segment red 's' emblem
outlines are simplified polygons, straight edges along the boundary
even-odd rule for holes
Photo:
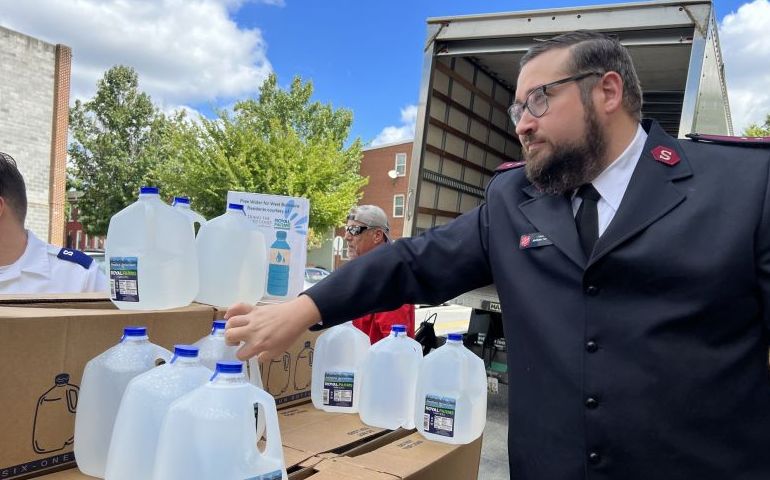
[[[520,248],[526,248],[530,245],[531,241],[531,239],[530,235],[522,235],[520,238]]]
[[[668,147],[662,146],[657,146],[651,152],[653,157],[656,160],[667,165],[672,166],[676,165],[680,160],[678,153],[674,150]]]

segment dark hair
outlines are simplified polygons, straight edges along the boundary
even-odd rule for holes
[[[24,180],[18,169],[15,161],[10,155],[0,152],[0,195],[14,212],[17,219],[23,224],[26,218],[27,206],[26,188]]]
[[[520,62],[520,68],[536,57],[550,50],[566,48],[570,49],[570,59],[567,65],[568,73],[574,74],[591,71],[606,72],[612,71],[618,73],[623,81],[623,104],[627,112],[641,121],[642,97],[641,86],[629,52],[617,39],[601,33],[585,31],[576,31],[557,36],[539,43],[532,47],[522,58]],[[597,80],[589,81],[595,77],[590,77],[584,81],[579,82],[583,104],[590,104],[590,92]]]

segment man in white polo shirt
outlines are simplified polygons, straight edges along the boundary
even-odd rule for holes
[[[106,291],[107,284],[105,275],[101,273],[92,258],[85,254],[76,250],[66,249],[45,243],[24,227],[27,208],[26,188],[23,178],[11,156],[0,152],[0,294],[49,293],[68,293]]]

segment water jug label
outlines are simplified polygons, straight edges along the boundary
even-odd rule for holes
[[[138,285],[138,257],[110,257],[110,288],[112,300],[128,302],[139,302]]]
[[[282,473],[279,469],[275,471],[255,476],[246,478],[245,480],[282,480]]]
[[[354,376],[354,372],[326,372],[324,380],[323,399],[323,405],[342,407],[352,407],[353,403],[353,396]]]
[[[424,431],[442,436],[453,437],[454,431],[454,421],[455,417],[456,399],[427,394],[425,399],[424,422]]]

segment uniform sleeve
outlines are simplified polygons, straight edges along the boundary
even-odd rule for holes
[[[757,260],[757,275],[762,295],[762,311],[764,323],[766,331],[770,331],[770,159],[768,159],[764,195],[762,213],[759,224],[757,228],[757,240],[756,244]]]
[[[379,247],[363,256],[351,261],[305,292],[320,310],[326,328],[372,312],[393,310],[406,303],[413,304],[418,303],[439,304],[460,294],[492,283],[488,249],[488,235],[489,223],[487,205],[483,204],[445,225],[428,231],[421,236],[401,239],[393,243]]]

